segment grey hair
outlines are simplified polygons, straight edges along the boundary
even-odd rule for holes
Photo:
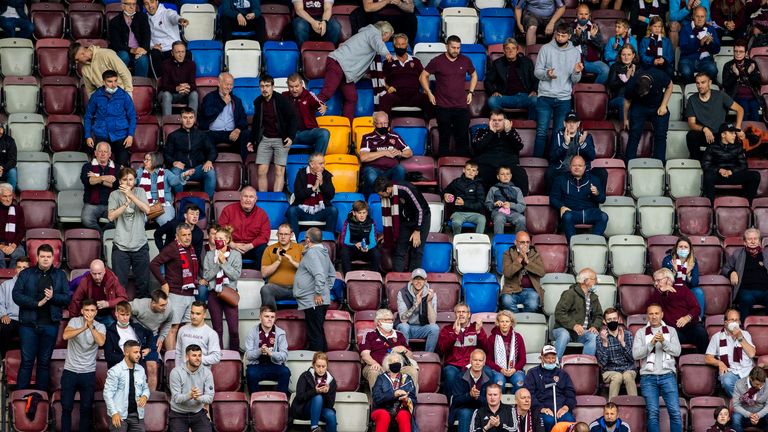
[[[674,283],[675,278],[675,274],[670,269],[666,268],[662,268],[656,271],[652,274],[655,280],[658,276],[661,276],[669,280],[670,283]]]
[[[393,35],[392,39],[393,41],[397,39],[405,39],[406,43],[410,42],[409,41],[408,36],[404,33],[397,33]]]
[[[177,235],[179,233],[183,230],[188,230],[192,231],[193,230],[193,226],[191,224],[185,223],[179,223],[181,224],[177,225],[175,233],[176,231]]]
[[[109,151],[111,155],[111,147],[109,143],[105,141],[101,141],[97,143],[94,148],[94,151],[97,151],[99,148],[99,146],[106,146],[107,150],[109,150]]]
[[[309,155],[308,161],[310,162],[316,159],[320,158],[324,158],[325,154],[319,152],[315,152]]]
[[[151,169],[154,170],[164,165],[164,157],[162,153],[160,152],[151,152],[147,154],[150,158],[151,160],[150,165],[151,163]]]
[[[585,283],[587,279],[589,279],[592,275],[596,275],[596,273],[590,268],[584,268],[577,274],[576,279],[577,283],[581,284]]]
[[[8,183],[0,183],[0,192],[7,191],[8,191],[12,194],[14,193],[14,189],[12,185]]]
[[[372,115],[372,120],[374,120],[374,121],[378,118],[383,118],[387,120],[388,122],[389,118],[388,114],[384,111],[375,111]]]
[[[390,371],[389,370],[389,365],[392,363],[402,362],[402,355],[396,352],[390,352],[390,353],[386,355],[382,362],[382,369],[386,372]]]
[[[391,24],[387,21],[379,21],[374,24],[374,26],[378,29],[379,29],[382,35],[389,34],[393,34],[394,30]]]
[[[379,324],[380,320],[386,318],[390,318],[394,319],[394,314],[388,309],[381,309],[377,310],[375,315],[374,322],[377,326]]]
[[[761,239],[761,233],[759,229],[755,228],[749,228],[743,232],[743,240],[746,240],[747,235],[750,233],[756,233],[759,239],[760,237]]]

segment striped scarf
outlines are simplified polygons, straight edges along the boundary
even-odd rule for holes
[[[309,214],[315,214],[325,209],[325,206],[322,194],[318,188],[317,192],[313,190],[315,183],[317,180],[317,174],[312,173],[309,166],[306,167],[307,179],[307,188],[311,190],[310,196],[303,201],[298,207],[306,213]]]
[[[7,213],[8,217],[6,222],[4,231],[6,240],[11,239],[15,239],[16,231],[16,205],[9,205]]]
[[[692,29],[692,33],[697,40],[698,49],[699,53],[699,59],[702,59],[711,55],[708,51],[707,45],[703,45],[698,42],[700,39],[699,37],[702,33],[709,34],[709,32],[706,26],[697,29],[697,28],[693,22],[690,23]]]
[[[384,244],[390,249],[394,248],[395,242],[395,237],[399,232],[399,227],[400,223],[399,218],[400,214],[398,188],[398,185],[392,185],[392,196],[389,198],[381,198],[382,210],[382,221],[384,232]]]
[[[96,158],[93,158],[91,162],[91,172],[95,173],[98,176],[102,175],[102,172],[105,175],[117,175],[115,167],[114,162],[110,159],[106,168],[102,168]],[[98,205],[100,202],[100,186],[93,186],[92,184],[90,194],[90,204]]]
[[[379,102],[381,97],[387,93],[386,91],[385,80],[383,70],[383,61],[380,56],[376,56],[370,67],[370,73],[373,90],[374,106],[375,110],[379,110]]]
[[[182,246],[177,240],[177,245],[180,257],[182,272],[182,290],[192,289],[196,289],[195,278],[198,273],[198,261],[194,249],[191,245],[187,247]]]
[[[728,345],[727,340],[728,336],[725,331],[721,331],[719,336],[719,350],[718,352],[719,356],[719,360],[722,361],[729,369],[731,366],[728,357]],[[741,362],[743,350],[741,344],[735,343],[733,348],[732,355],[733,362],[736,364]]]
[[[216,274],[215,285],[215,292],[222,292],[224,286],[229,284],[230,282],[229,278],[225,274],[223,268],[219,265],[219,269]],[[229,258],[231,252],[228,247],[224,253],[225,258]],[[217,260],[216,255],[216,251],[214,251],[214,260]]]
[[[687,277],[687,273],[688,271],[686,262],[676,259],[675,262],[676,270],[676,274],[674,283],[674,287],[677,288],[685,287],[686,285],[685,281]]]
[[[660,33],[659,35],[650,35],[650,42],[647,50],[646,51],[646,55],[650,56],[654,56],[654,58],[663,58],[663,37]]]
[[[508,350],[504,343],[503,337],[497,329],[493,329],[493,333],[495,334],[494,347],[494,360],[497,365],[503,369],[510,369],[514,367],[518,356],[518,348],[516,344],[516,334],[514,330],[510,330],[510,345]]]
[[[151,174],[148,170],[144,170],[140,179],[139,186],[145,191],[150,205],[156,204],[152,196],[151,191]],[[164,187],[164,168],[160,167],[157,171],[157,194],[158,198],[157,201],[161,204],[165,204]]]
[[[756,395],[761,390],[752,386],[751,381],[747,379],[748,389],[740,398],[741,405],[748,406],[753,406],[757,404]]]
[[[675,369],[675,360],[670,354],[663,350],[662,363],[663,366],[673,370]],[[646,359],[645,370],[652,372],[654,369],[656,357],[655,349]],[[650,343],[654,336],[650,323],[645,326],[645,341],[646,345]],[[668,339],[669,329],[663,321],[661,323],[661,331]]]

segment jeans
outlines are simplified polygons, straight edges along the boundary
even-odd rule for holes
[[[493,372],[493,381],[501,386],[502,390],[504,394],[506,387],[507,382],[512,385],[512,390],[511,394],[514,394],[518,389],[522,387],[525,379],[525,371],[517,371],[509,377],[504,376],[501,372]]]
[[[699,317],[701,322],[704,322],[704,319],[706,307],[705,296],[702,287],[694,287],[690,289],[692,293],[696,299],[700,307],[701,312]]]
[[[319,305],[304,310],[306,327],[307,341],[308,348],[310,351],[321,352],[327,352],[327,342],[324,331],[324,323],[328,305]]]
[[[97,230],[101,233],[103,229],[99,223],[99,219],[107,217],[108,210],[107,205],[95,205],[84,203],[81,213],[81,222],[84,227]]]
[[[731,428],[736,432],[743,432],[745,427],[756,427],[761,430],[765,430],[768,425],[768,417],[764,417],[760,418],[757,425],[753,425],[750,420],[749,417],[745,417],[737,412],[734,411],[732,415]]]
[[[630,108],[629,113],[629,134],[625,158],[627,161],[637,157],[637,149],[642,135],[645,121],[649,121],[652,125],[654,133],[653,140],[653,158],[665,161],[666,153],[667,133],[669,126],[670,115],[668,111],[664,116],[659,116],[657,112],[658,107],[649,106],[639,103],[633,103]]]
[[[19,335],[21,343],[21,364],[19,368],[17,380],[17,389],[30,389],[31,381],[32,369],[37,359],[36,372],[36,388],[43,391],[48,391],[50,378],[50,361],[56,342],[58,334],[58,324],[51,325],[21,325],[19,329]]]
[[[17,182],[17,168],[13,168],[9,169],[5,175],[5,181],[13,187],[14,191],[16,190]]]
[[[325,222],[325,226],[322,231],[334,232],[338,215],[338,211],[335,207],[329,206],[322,210],[314,214],[307,213],[296,205],[294,205],[289,207],[286,213],[287,222],[291,225],[293,231],[297,236],[302,230],[302,226],[298,223],[301,221],[316,221]]]
[[[557,358],[561,359],[569,342],[575,342],[583,344],[582,354],[589,355],[595,355],[596,347],[597,335],[586,330],[582,335],[572,339],[569,331],[561,326],[553,330],[553,337],[555,341],[555,347],[557,351]]]
[[[318,394],[313,397],[308,405],[305,405],[304,415],[310,418],[311,427],[313,428],[318,426],[321,419],[325,422],[325,426],[324,430],[327,432],[336,432],[337,428],[336,412],[331,408],[323,408],[323,396]]]
[[[0,28],[5,33],[5,37],[15,37],[29,39],[31,38],[34,31],[34,25],[31,21],[18,18],[12,18],[0,17]],[[19,31],[15,31],[18,26]]]
[[[380,270],[381,254],[380,247],[369,248],[367,252],[360,251],[355,246],[343,245],[342,244],[340,252],[342,263],[342,272],[345,274],[352,270],[352,260],[362,260],[370,262],[370,270],[378,272]]]
[[[571,411],[568,411],[556,420],[554,417],[546,414],[539,414],[544,424],[544,431],[551,431],[556,422],[575,422],[576,420]],[[558,405],[557,409],[559,409],[563,405]]]
[[[127,419],[121,419],[121,424],[119,428],[115,428],[113,424],[109,420],[109,432],[145,432],[144,420],[139,418],[137,413],[133,413],[128,415]]]
[[[647,420],[646,425],[648,432],[660,432],[659,417],[659,397],[662,397],[666,405],[670,421],[670,432],[682,432],[682,420],[679,403],[677,380],[676,374],[671,372],[663,375],[642,375],[640,380],[641,392],[645,399],[646,405]]]
[[[134,68],[133,76],[147,77],[149,74],[149,55],[147,54],[141,56],[137,58],[132,54],[127,51],[117,51],[116,53],[120,59],[124,62],[126,66],[130,67],[132,64]]]
[[[393,182],[405,180],[406,170],[399,164],[387,170],[384,170],[370,166],[364,167],[362,171],[363,191],[366,196],[369,196],[373,191],[373,186],[376,180],[379,176],[383,176],[393,180]]]
[[[448,383],[453,383],[455,380],[460,379],[463,373],[463,369],[453,365],[445,365],[442,370],[442,389],[448,400],[450,401],[452,394],[451,390],[452,386]]]
[[[112,251],[112,269],[122,286],[128,286],[129,272],[132,272],[136,281],[136,298],[146,298],[150,296],[149,285],[150,272],[149,269],[149,245],[145,243],[139,250],[131,252],[120,250],[118,246],[113,246]]]
[[[481,234],[485,232],[486,218],[483,214],[469,211],[460,211],[452,213],[450,220],[450,224],[454,235],[460,234],[464,223],[470,223],[475,224],[475,233]]]
[[[223,347],[223,321],[222,316],[226,320],[229,337],[229,345],[228,349],[235,351],[239,351],[240,347],[239,335],[238,312],[238,307],[229,305],[220,300],[218,296],[214,294],[209,296],[208,301],[208,309],[211,321],[211,326],[218,335],[220,343]]]
[[[697,59],[693,57],[685,58],[680,58],[678,64],[678,70],[683,79],[686,84],[694,82],[694,74],[700,72],[704,72],[710,77],[712,81],[716,81],[718,72],[713,56],[708,56],[702,59]]]
[[[624,118],[624,101],[625,101],[624,97],[619,96],[614,98],[610,99],[608,103],[609,116],[611,112],[617,112],[618,118],[622,122]]]
[[[197,289],[197,293],[195,296],[195,300],[203,302],[207,302],[209,297],[209,290],[210,292],[208,285],[206,285],[198,284]]]
[[[212,432],[212,424],[205,410],[202,409],[196,413],[182,413],[169,410],[169,426],[170,432]]]
[[[490,111],[501,110],[505,108],[516,109],[528,109],[528,119],[532,120],[536,120],[536,116],[537,112],[536,108],[537,102],[537,96],[530,96],[526,93],[521,92],[513,95],[509,95],[493,96],[489,97],[487,102]]]
[[[493,223],[493,228],[494,234],[504,234],[505,230],[505,224],[509,223],[513,225],[515,233],[526,230],[526,222],[525,215],[511,211],[510,214],[506,215],[502,213],[498,210],[494,210],[491,215]]]
[[[719,381],[721,386],[728,396],[729,398],[731,397],[736,383],[740,378],[738,375],[730,371],[726,372],[726,373],[719,376]]]
[[[311,144],[314,148],[314,152],[325,154],[327,149],[330,138],[330,132],[326,129],[317,127],[317,128],[297,131],[294,139],[294,143],[299,144]]]
[[[324,41],[330,42],[337,46],[341,31],[341,26],[337,20],[333,18],[327,21],[325,34],[321,36],[315,32],[307,21],[298,16],[293,19],[292,25],[297,46],[301,49],[303,43],[311,39],[318,39]]]
[[[102,324],[106,327],[108,327],[117,321],[116,320],[114,316],[115,315],[109,314],[107,314],[103,315],[97,315],[94,320]]]
[[[544,156],[547,143],[547,132],[550,120],[552,120],[552,135],[555,135],[563,126],[566,115],[570,111],[572,103],[571,99],[562,100],[550,97],[538,96],[536,108],[537,114],[537,120],[536,137],[534,149],[534,157],[542,158]]]
[[[563,229],[567,239],[570,240],[571,237],[576,234],[576,224],[593,224],[592,234],[602,236],[607,226],[609,216],[598,208],[592,208],[590,209],[571,211],[566,211],[563,215],[561,221]]]
[[[426,339],[425,351],[430,352],[435,352],[436,347],[440,330],[438,324],[414,325],[406,323],[399,323],[396,327],[404,336],[407,343],[411,338],[420,339]]]
[[[26,255],[25,249],[23,244],[19,244],[9,256],[0,251],[0,268],[15,268],[16,260]],[[7,257],[8,261],[5,261]]]
[[[501,304],[503,310],[508,310],[514,313],[527,312],[533,313],[538,312],[540,300],[537,291],[533,288],[523,288],[521,292],[509,294],[501,294]]]
[[[61,419],[61,424],[62,432],[69,432],[71,428],[72,412],[75,399],[75,393],[78,392],[80,396],[80,401],[79,432],[90,432],[92,420],[92,412],[93,402],[96,384],[96,371],[87,373],[77,373],[64,369],[61,379],[61,406],[62,410]]]
[[[277,391],[288,394],[288,389],[291,372],[285,365],[272,363],[270,360],[261,363],[247,366],[246,375],[249,389],[251,393],[258,392],[260,389],[259,382],[265,380],[274,380],[278,382]]]
[[[469,141],[469,132],[470,114],[468,108],[443,108],[437,107],[435,110],[439,136],[439,142],[438,157],[447,156],[470,156]],[[450,149],[451,136],[454,138],[456,152],[452,152]]]
[[[475,408],[459,407],[461,408],[455,408],[453,413],[454,419],[458,421],[458,431],[470,431],[472,417],[475,411]]]
[[[198,91],[191,91],[187,96],[180,93],[164,91],[159,94],[163,117],[164,116],[172,115],[172,107],[174,103],[186,103],[188,107],[192,109],[196,115],[199,107],[198,100]]]
[[[0,322],[0,338],[3,342],[0,346],[0,359],[4,359],[7,352],[13,349],[18,349],[20,341],[19,338],[19,331],[20,325],[18,320],[13,319],[7,324]]]
[[[203,165],[194,166],[194,173],[186,180],[198,181],[202,181],[204,190],[212,200],[216,186],[216,176],[215,169],[211,169],[206,172],[203,171]],[[179,193],[183,191],[183,185],[187,182],[183,179],[179,185],[173,187],[173,193]],[[181,179],[181,175],[184,170],[175,167],[170,170]]]
[[[744,194],[751,204],[756,195],[761,177],[758,171],[746,170],[735,172],[727,178],[722,176],[718,171],[712,170],[703,170],[703,195],[711,200],[709,201],[714,203],[715,195],[715,186],[719,184],[736,185],[742,185]]]
[[[750,310],[753,305],[757,305],[768,306],[768,291],[764,290],[750,290],[740,289],[736,297],[736,301],[742,322],[750,315]]]
[[[743,120],[748,121],[760,121],[760,112],[759,114],[760,104],[756,98],[752,97],[747,99],[741,98],[734,98],[734,101],[738,103],[744,110],[744,116]]]
[[[608,78],[609,70],[609,66],[604,62],[599,60],[597,61],[591,61],[593,62],[585,61],[584,64],[584,72],[596,74],[597,76],[595,82],[599,84],[605,84]]]

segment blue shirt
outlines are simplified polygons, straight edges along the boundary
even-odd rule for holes
[[[214,121],[210,125],[209,130],[214,131],[233,131],[235,128],[234,115],[232,102],[228,103],[230,104],[226,104]]]

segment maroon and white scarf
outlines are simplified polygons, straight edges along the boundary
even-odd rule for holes
[[[686,280],[688,271],[687,266],[687,262],[684,262],[678,259],[675,260],[676,273],[675,280],[673,286],[676,288],[687,286],[685,280]]]
[[[662,363],[663,367],[673,370],[675,369],[675,360],[670,354],[665,351],[662,351]],[[656,359],[656,354],[655,349],[646,358],[646,364],[644,369],[648,371],[653,371]],[[645,327],[645,341],[646,345],[650,344],[655,335],[649,322]],[[662,320],[661,325],[661,331],[667,339],[670,332],[668,327]]]
[[[297,206],[302,210],[308,214],[315,214],[325,209],[325,206],[322,193],[319,189],[315,192],[313,189],[318,176],[314,173],[312,173],[309,166],[306,167],[307,179],[307,183],[306,187],[312,191],[309,197],[305,199],[303,203]]]
[[[692,34],[697,39],[697,44],[700,39],[700,35],[703,33],[709,33],[709,32],[706,26],[700,27],[702,28],[697,29],[694,23],[691,21]],[[703,45],[699,43],[698,52],[699,50],[699,59],[702,59],[711,55],[708,51],[707,45]]]
[[[151,192],[151,174],[148,170],[144,170],[140,179],[139,185],[146,193],[148,200],[150,206],[158,202],[163,205],[165,204],[164,187],[164,168],[160,167],[157,171],[157,192],[158,200],[153,200]]]
[[[376,111],[379,109],[380,98],[387,94],[383,66],[383,61],[381,56],[375,56],[374,60],[371,64],[369,72],[373,89],[374,106]]]
[[[532,417],[528,411],[525,415],[519,415],[515,409],[515,414],[513,417],[513,422],[514,422],[512,430],[516,430],[520,432],[534,432]]]
[[[650,35],[650,42],[648,47],[646,51],[646,55],[650,56],[654,56],[654,58],[663,58],[663,37],[660,33],[659,35]]]
[[[215,292],[222,292],[224,286],[228,286],[230,282],[229,278],[226,275],[222,267],[219,265],[219,269],[216,274],[215,281]],[[228,259],[231,253],[229,247],[226,247],[224,254],[225,258]],[[214,259],[217,260],[216,256],[217,250],[214,253]]]
[[[177,245],[179,252],[182,270],[182,285],[181,289],[185,290],[189,289],[196,290],[195,278],[198,273],[198,261],[194,249],[191,245],[185,248],[177,240]]]
[[[757,403],[756,396],[761,389],[756,389],[758,388],[752,386],[750,380],[747,380],[748,390],[741,396],[740,401],[742,405],[749,406],[753,406]]]
[[[499,330],[494,329],[491,335],[495,335],[494,344],[494,362],[500,367],[504,369],[509,369],[513,368],[517,360],[519,352],[516,342],[516,334],[514,330],[510,330],[510,345],[507,347],[504,342],[504,338]]]
[[[728,350],[728,343],[727,339],[729,336],[726,331],[721,331],[719,334],[719,346],[718,350],[719,360],[723,362],[729,369],[731,365],[729,361]],[[734,363],[737,364],[741,362],[743,350],[741,344],[737,343],[734,343],[733,349],[731,353],[730,353]]]
[[[16,233],[16,217],[17,215],[16,210],[16,206],[12,204],[12,205],[8,206],[7,219],[4,229],[5,235],[5,239],[15,239]]]
[[[107,175],[116,175],[114,162],[110,159],[106,168],[107,169],[102,168],[97,159],[93,158],[91,162],[91,171],[98,176],[102,175],[102,171],[105,171]],[[96,203],[97,205],[100,201],[100,192],[98,187],[91,187],[90,198],[90,203],[92,204]]]
[[[391,250],[395,244],[395,237],[399,232],[399,227],[400,223],[399,219],[400,215],[400,207],[399,203],[400,199],[398,193],[398,187],[393,184],[392,191],[392,196],[388,198],[381,198],[382,210],[382,221],[384,232],[384,244]]]

